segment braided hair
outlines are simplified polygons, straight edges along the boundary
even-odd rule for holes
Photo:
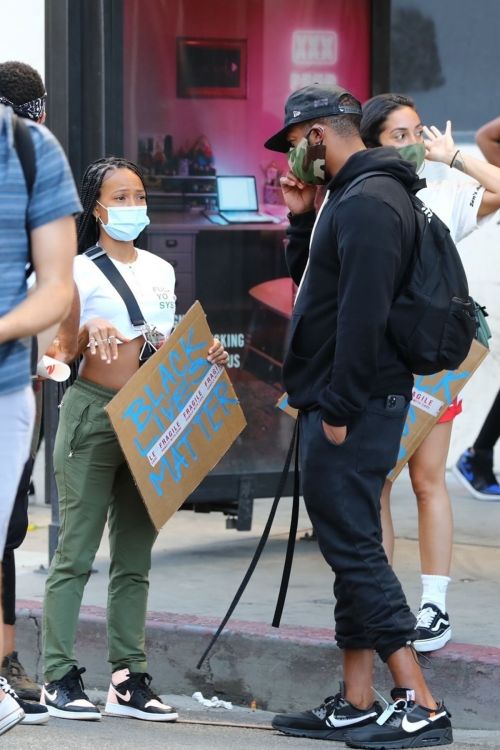
[[[90,164],[83,176],[81,186],[81,198],[83,209],[78,222],[78,253],[81,254],[98,242],[99,234],[99,226],[93,214],[96,202],[100,195],[101,186],[106,175],[110,170],[125,168],[133,172],[138,176],[146,190],[142,173],[136,164],[120,157],[111,156],[97,160]]]

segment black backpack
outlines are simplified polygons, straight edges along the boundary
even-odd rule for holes
[[[456,370],[467,356],[479,324],[476,314],[479,307],[469,295],[467,279],[458,251],[447,227],[420,199],[400,183],[405,189],[414,208],[416,223],[416,235],[415,248],[401,286],[394,300],[388,321],[388,332],[406,365],[414,374],[427,375],[446,370]],[[373,176],[387,176],[398,179],[388,172],[372,171],[359,176],[351,182],[341,199],[341,203],[357,184]]]

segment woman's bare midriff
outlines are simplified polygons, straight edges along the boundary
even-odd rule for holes
[[[139,355],[144,343],[144,337],[140,336],[127,343],[118,345],[118,358],[108,363],[100,358],[99,352],[92,356],[87,348],[79,371],[80,377],[107,388],[118,390],[123,387],[139,368]]]

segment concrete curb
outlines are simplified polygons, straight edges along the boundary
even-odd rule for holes
[[[283,626],[277,630],[266,624],[231,620],[202,669],[196,670],[196,664],[220,622],[214,619],[175,614],[150,612],[147,621],[147,649],[155,690],[159,693],[191,694],[197,690],[208,696],[215,694],[240,705],[249,705],[271,711],[281,711],[318,705],[326,695],[335,693],[341,676],[341,653],[335,644],[331,630]],[[499,730],[500,719],[497,715],[500,690],[500,648],[451,643],[430,657],[426,674],[435,695],[444,699],[453,716],[454,727]],[[105,608],[82,606],[76,649],[77,658],[87,669],[85,684],[90,689],[106,690],[109,683],[109,666],[106,660],[106,635]],[[17,643],[22,660],[27,670],[41,678],[41,607],[39,602],[18,601]],[[376,659],[374,683],[379,691],[388,696],[391,685],[386,667]]]

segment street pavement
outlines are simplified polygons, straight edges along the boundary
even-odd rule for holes
[[[232,710],[220,709],[205,709],[187,696],[166,695],[166,699],[180,709],[182,718],[179,722],[166,724],[106,717],[99,722],[86,722],[68,721],[51,718],[46,726],[18,726],[1,737],[1,750],[52,750],[56,747],[67,750],[134,750],[141,746],[152,750],[241,750],[305,750],[309,748],[318,750],[318,741],[287,737],[276,732],[270,726],[272,713],[236,707]],[[500,731],[494,732],[455,730],[455,743],[448,746],[451,750],[497,750],[500,746]],[[333,748],[345,747],[340,743],[334,743]]]

